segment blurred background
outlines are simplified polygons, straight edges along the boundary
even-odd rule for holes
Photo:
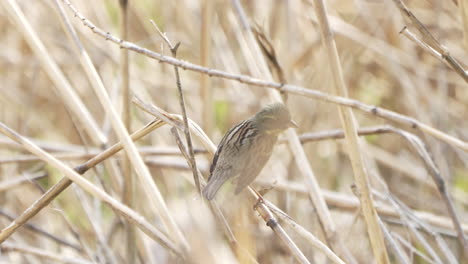
[[[250,263],[250,259],[235,249],[223,233],[223,228],[197,193],[190,168],[180,153],[169,126],[163,126],[136,143],[171,213],[191,247],[189,259],[180,260],[138,230],[133,241],[137,256],[130,262],[125,251],[127,222],[99,200],[73,185],[29,222],[42,232],[23,226],[1,246],[0,263]],[[334,83],[312,1],[290,0],[232,1],[210,0],[201,1],[185,0],[169,1],[129,0],[128,5],[128,41],[170,57],[170,51],[149,20],[154,21],[173,43],[180,42],[177,58],[234,74],[243,74],[267,80],[254,66],[259,51],[251,48],[248,36],[249,25],[262,32],[273,48],[283,73],[280,77],[270,65],[274,80],[334,94]],[[464,78],[400,32],[408,23],[392,1],[362,0],[348,1],[325,1],[350,97],[364,103],[385,108],[416,119],[457,138],[468,140],[468,92]],[[369,173],[379,204],[387,206],[389,211],[379,212],[381,219],[412,263],[463,263],[462,253],[444,203],[424,164],[412,146],[396,133],[364,136],[363,151],[367,159]],[[11,0],[0,0],[0,121],[27,137],[72,167],[84,162],[101,151],[99,144],[79,123],[62,98],[44,65],[30,46],[9,7]],[[375,263],[357,198],[351,190],[355,178],[342,139],[324,139],[303,144],[308,160],[321,187],[341,239],[358,263]],[[269,103],[268,88],[255,87],[186,70],[180,70],[188,116],[217,144],[228,129]],[[45,53],[53,59],[111,144],[118,141],[104,109],[95,94],[64,29],[54,1],[18,1],[18,5],[45,47]],[[0,227],[4,228],[63,176],[54,168],[39,160],[4,136],[0,136]],[[259,189],[272,188],[265,196],[311,233],[325,241],[314,208],[305,191],[304,179],[287,145],[282,141],[276,146],[272,157],[253,185]],[[220,195],[218,202],[241,247],[259,263],[296,263],[289,251],[253,209],[254,202],[246,200],[246,191],[237,196]],[[460,219],[468,232],[468,156],[466,152],[413,129],[355,110],[360,127],[391,125],[416,134],[425,144],[446,183]],[[416,16],[462,66],[467,57],[468,9],[464,9],[465,1],[410,0],[405,2]],[[129,52],[129,83],[132,94],[171,113],[181,114],[173,66],[164,64],[140,54]],[[60,1],[75,28],[117,109],[122,109],[121,51],[119,46],[95,34],[75,17],[69,8]],[[290,94],[286,102],[298,126],[298,135],[341,129],[337,105]],[[82,15],[103,30],[120,38],[121,10],[118,1],[73,0],[73,4]],[[109,164],[100,165],[86,173],[85,177],[120,201],[123,190],[122,154],[109,158]],[[433,252],[423,245],[388,200],[390,196],[401,201],[418,217],[416,223],[429,225],[418,230]],[[139,181],[135,179],[134,209],[154,225],[162,227],[160,218],[150,208]],[[286,231],[312,263],[330,263],[324,255],[286,225]],[[211,158],[199,140],[194,139],[198,167],[207,178]],[[130,105],[131,132],[152,120],[151,116]],[[391,263],[400,262],[389,249]],[[436,238],[441,238],[448,248],[443,250]]]

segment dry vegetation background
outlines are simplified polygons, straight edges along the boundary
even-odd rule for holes
[[[180,152],[170,125],[163,125],[137,142],[137,146],[150,174],[141,169],[128,174],[128,163],[122,151],[83,174],[93,186],[72,185],[25,224],[7,235],[5,231],[10,224],[65,175],[62,170],[39,154],[34,155],[4,135],[0,136],[0,215],[1,263],[306,263],[271,229],[253,208],[256,203],[247,189],[238,197],[222,192],[217,201],[226,222],[216,216],[217,209],[199,197],[188,162]],[[435,174],[428,164],[433,159],[464,230],[468,233],[468,120],[468,102],[467,77],[421,46],[431,42],[405,17],[391,0],[326,1],[328,17],[334,36],[349,97],[366,104],[378,106],[413,118],[461,141],[458,145],[406,124],[378,117],[370,112],[353,110],[360,128],[388,125],[362,137],[361,147],[385,241],[390,263],[467,263],[445,202],[431,176]],[[235,74],[242,74],[269,81],[291,84],[335,95],[330,59],[322,39],[313,1],[292,0],[226,1],[204,1],[182,0],[170,1],[130,0],[127,9],[128,41],[157,53],[172,56],[170,50],[149,20],[154,21],[172,43],[182,42],[176,56],[182,60]],[[84,162],[119,141],[115,118],[94,90],[96,80],[86,73],[92,67],[81,63],[73,41],[68,36],[55,0],[17,1],[19,9],[14,9],[14,0],[0,0],[0,121],[72,168]],[[296,122],[307,160],[298,161],[287,140],[291,133],[283,133],[270,161],[252,186],[257,189],[271,188],[263,197],[282,210],[300,226],[275,211],[278,222],[310,263],[335,263],[311,242],[312,234],[324,242],[346,263],[387,263],[375,257],[358,199],[361,189],[352,187],[355,180],[345,141],[331,138],[331,130],[342,129],[337,104],[292,93],[287,96],[287,104]],[[115,109],[128,113],[132,133],[154,118],[128,101],[135,95],[143,101],[175,114],[182,114],[173,66],[132,51],[128,57],[130,97],[125,95],[125,49],[95,33],[78,19],[70,8],[59,0],[65,15],[70,21],[97,71]],[[232,125],[246,118],[271,101],[272,89],[180,69],[180,75],[188,117],[198,124],[215,145]],[[407,6],[462,67],[467,59],[468,24],[464,0],[407,0]],[[98,1],[74,0],[72,4],[79,13],[105,32],[122,38],[122,11],[117,0]],[[173,244],[185,257],[179,256],[133,221],[127,221],[128,215],[102,201],[111,197],[118,206],[126,203]],[[308,168],[307,161],[323,193],[315,194],[326,201],[332,219],[321,225],[315,206],[307,196],[309,188],[304,175]],[[260,30],[274,49],[282,74],[269,62],[273,78],[261,67],[268,58],[262,54],[247,24]],[[206,179],[212,156],[205,142],[192,133],[194,151],[198,168]],[[421,154],[405,133],[411,133],[423,142],[430,156],[424,161]],[[137,175],[150,175],[162,197],[158,199],[150,180]],[[78,96],[69,100],[63,91],[67,86]],[[78,101],[83,103],[82,111],[73,110]],[[408,38],[409,33],[416,35],[422,44]],[[95,192],[96,187],[110,195],[105,197]],[[46,65],[48,60],[57,65],[58,71]],[[41,40],[44,49],[31,48]],[[89,119],[84,121],[81,111],[89,112]],[[23,24],[19,22],[19,10],[24,13]],[[124,175],[132,175],[133,183],[128,183]],[[177,225],[167,224],[168,214]],[[24,23],[30,23],[31,31],[25,31]],[[331,228],[325,236],[322,226]],[[407,25],[410,31],[399,32]],[[185,141],[182,129],[179,136]]]

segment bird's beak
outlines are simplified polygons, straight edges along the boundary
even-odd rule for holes
[[[289,126],[291,127],[298,128],[298,127],[297,123],[292,120],[289,121]]]

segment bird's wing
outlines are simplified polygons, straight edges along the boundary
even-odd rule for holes
[[[216,175],[222,175],[226,180],[234,176],[238,170],[235,167],[233,171],[232,164],[238,164],[235,160],[242,156],[238,154],[243,152],[243,146],[236,143],[237,139],[248,124],[249,119],[247,119],[233,127],[224,135],[213,158],[212,163],[210,167],[210,175],[207,182],[209,182],[212,177],[221,177]],[[226,151],[227,148],[230,151]]]

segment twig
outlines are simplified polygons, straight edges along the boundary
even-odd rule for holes
[[[184,95],[181,82],[179,71],[178,67],[174,66],[174,71],[175,71],[177,90],[178,88],[179,101],[182,112],[184,127],[184,132],[188,147],[188,152],[190,156],[189,163],[190,161],[193,174],[194,180],[197,190],[201,198],[200,176],[197,171],[197,165],[194,156],[193,146],[187,117]],[[151,19],[151,22],[158,32],[161,37],[166,43],[169,47],[171,51],[173,57],[176,58],[177,52],[180,42],[178,42],[174,47],[166,35],[162,33],[156,24]]]
[[[328,130],[316,132],[305,133],[300,135],[299,137],[302,144],[317,141],[335,139],[343,139],[345,136],[343,129],[334,129],[332,130]],[[381,125],[383,126],[362,127],[357,130],[357,134],[360,136],[374,135],[379,134],[394,133],[395,128],[389,125]],[[281,143],[285,142],[284,138],[279,140]]]
[[[464,70],[462,66],[450,53],[447,48],[441,45],[423,24],[416,17],[406,6],[401,0],[392,0],[399,9],[404,16],[409,19],[411,23],[415,26],[422,36],[424,44],[430,47],[440,54],[441,59],[446,62],[449,66],[467,82],[468,82],[468,73]]]
[[[401,29],[400,34],[402,34],[410,40],[414,42],[419,46],[434,57],[440,60],[444,63],[451,67],[444,59],[443,56],[429,45],[418,38],[414,33],[409,30],[407,26],[404,26],[402,30]]]
[[[250,192],[258,201],[254,208],[260,215],[265,222],[267,226],[271,228],[274,232],[288,248],[293,255],[299,263],[311,263],[307,259],[302,252],[286,233],[272,213],[264,203],[260,200],[260,196],[257,196],[256,192],[252,188],[248,187]]]

